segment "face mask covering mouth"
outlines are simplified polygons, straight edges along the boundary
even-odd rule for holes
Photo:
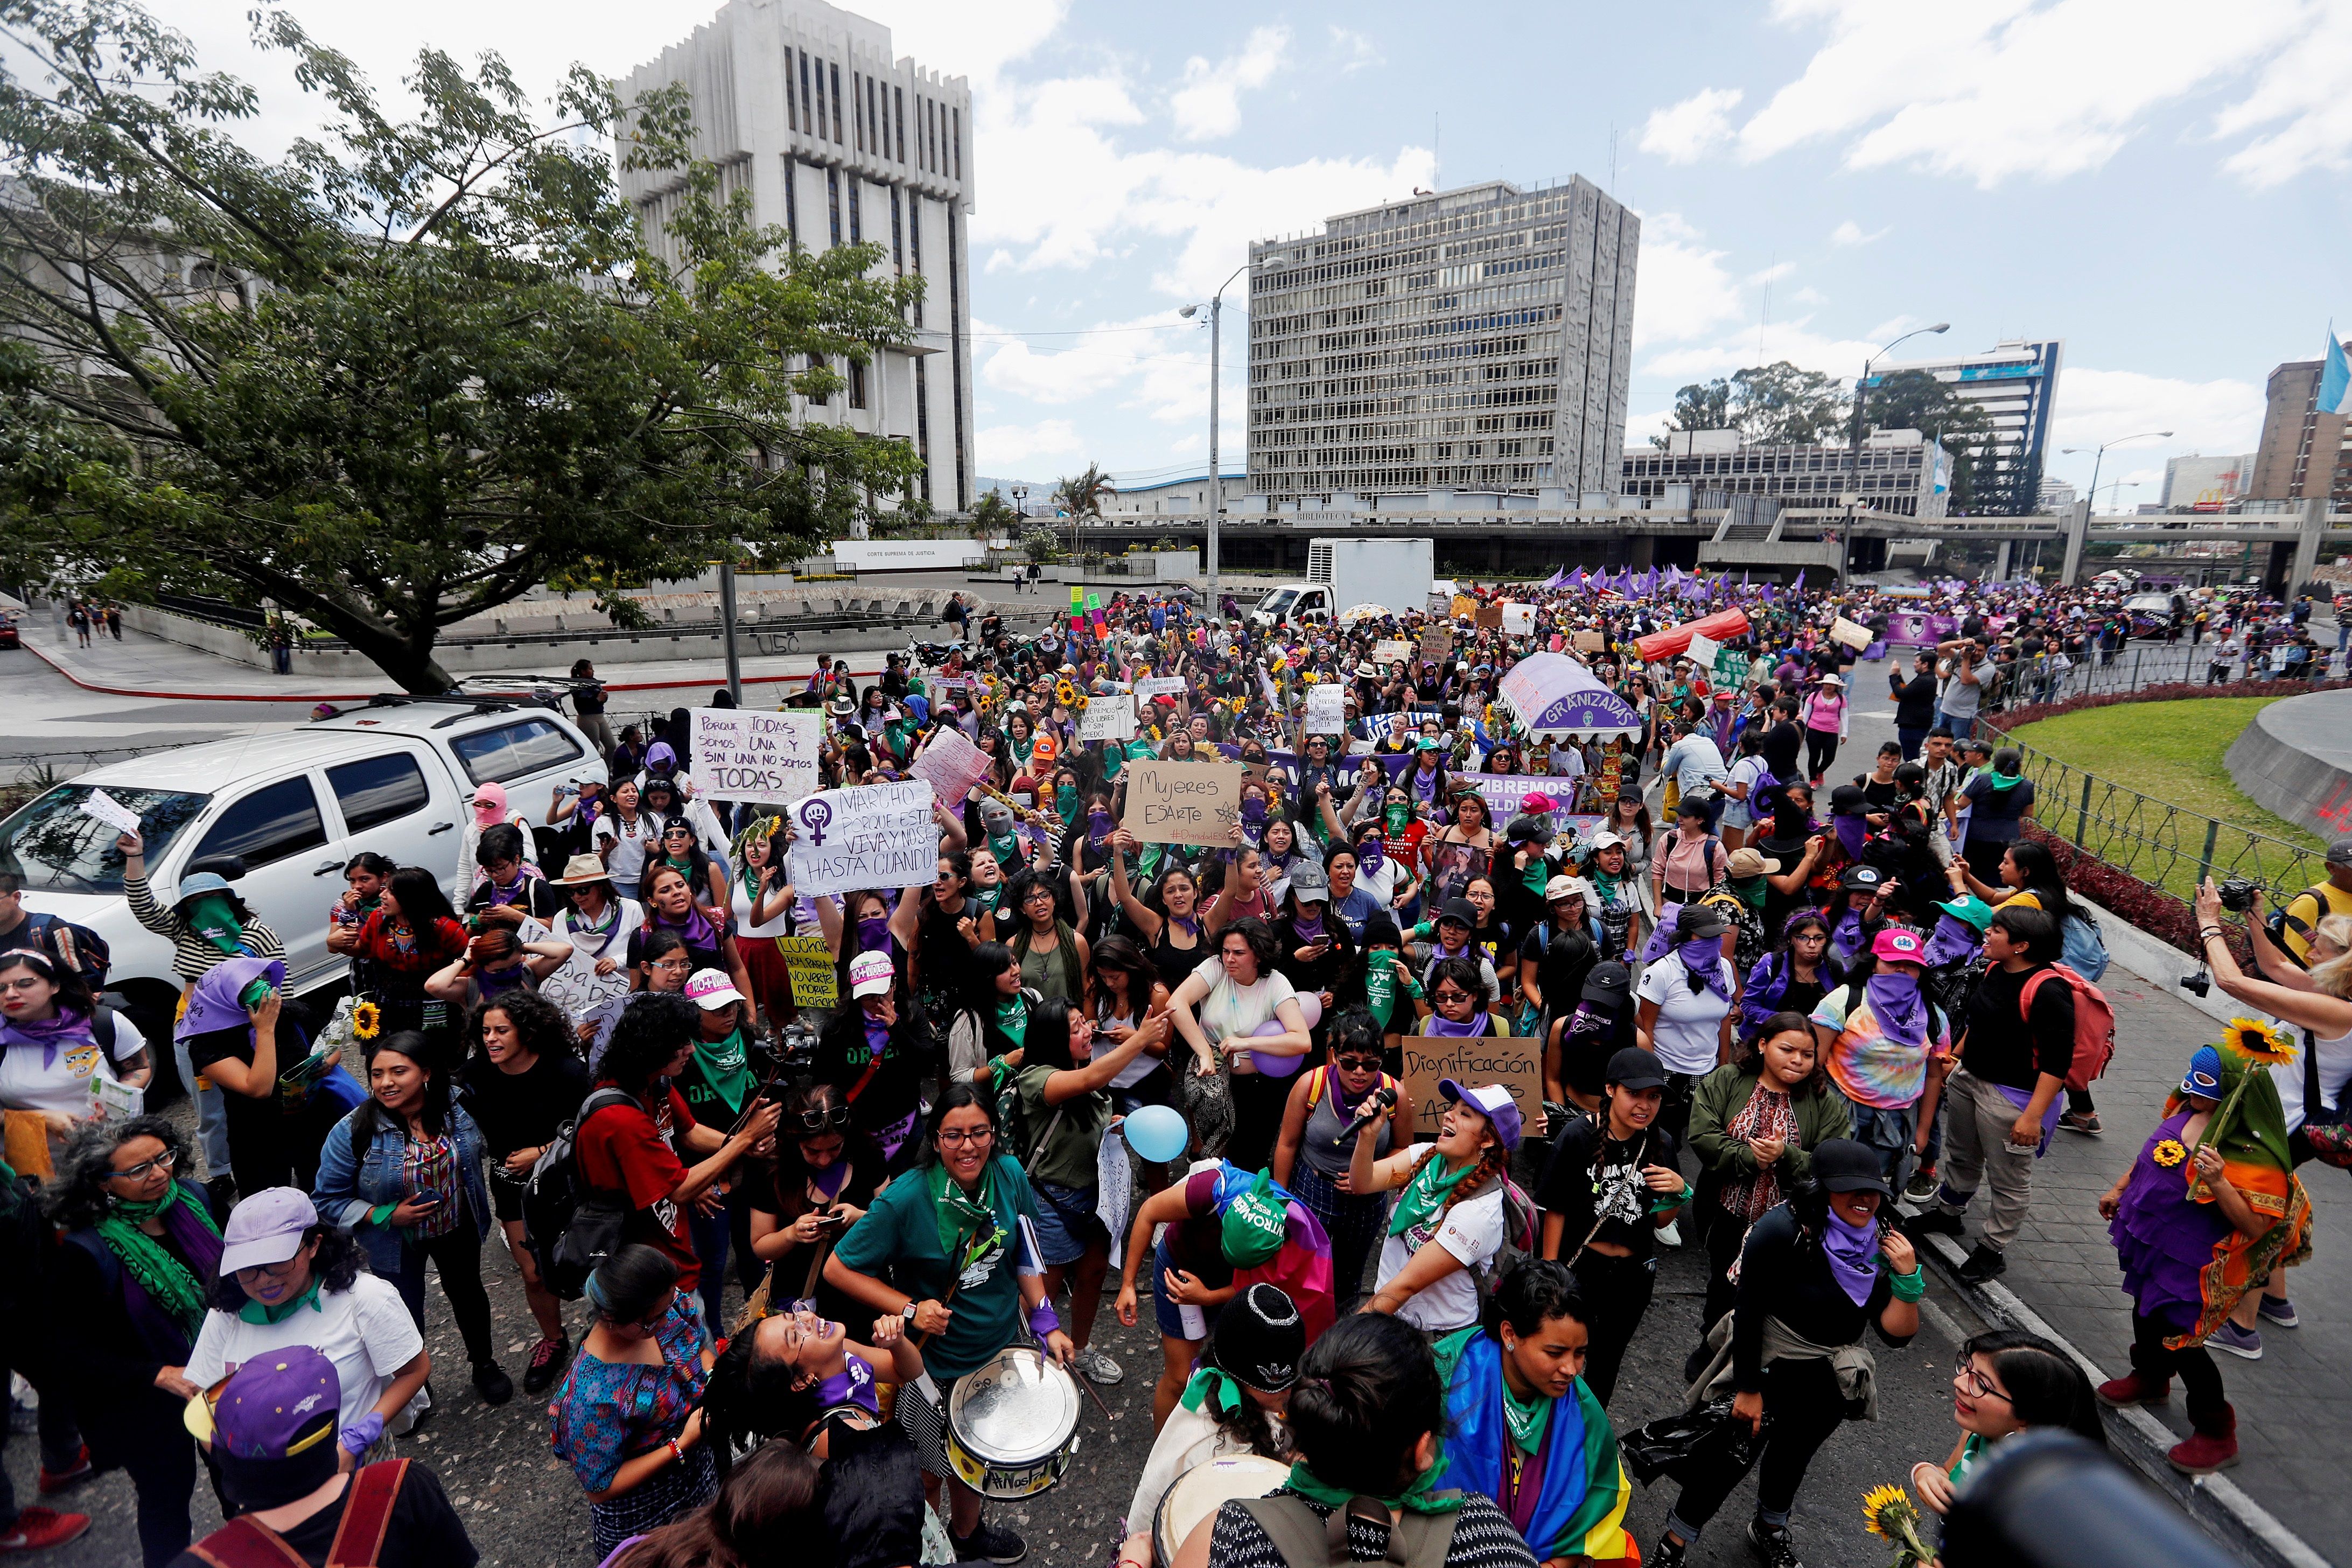
[[[241,926],[233,903],[226,894],[215,892],[202,895],[184,907],[182,913],[189,927],[226,952],[234,954],[244,951]]]

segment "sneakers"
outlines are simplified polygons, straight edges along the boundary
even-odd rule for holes
[[[1088,1347],[1077,1351],[1073,1359],[1073,1368],[1097,1386],[1115,1386],[1123,1381],[1124,1372],[1115,1361],[1098,1349]]]
[[[2210,1334],[2205,1342],[2209,1349],[2223,1352],[2251,1361],[2260,1360],[2264,1352],[2259,1331],[2242,1328],[2233,1321],[2226,1321]]]
[[[1914,1241],[1927,1236],[1940,1234],[1958,1237],[1966,1234],[1961,1214],[1932,1206],[1903,1221],[1900,1227]]]
[[[1761,1519],[1751,1519],[1747,1530],[1747,1539],[1751,1553],[1767,1568],[1804,1568],[1794,1548],[1792,1537],[1787,1528],[1768,1526]]]
[[[22,1508],[14,1525],[0,1532],[0,1554],[41,1550],[70,1542],[88,1531],[91,1523],[90,1516],[81,1513],[63,1513],[42,1506]]]
[[[1682,1244],[1682,1237],[1679,1229],[1678,1221],[1658,1228],[1655,1232],[1655,1241],[1658,1246],[1671,1247],[1679,1247]]]
[[[2103,1136],[2104,1130],[2097,1113],[2094,1111],[2078,1113],[2070,1110],[2061,1114],[2057,1124],[2061,1129],[2093,1137]]]
[[[2239,1462],[2233,1408],[2225,1403],[2218,1413],[2192,1418],[2192,1436],[2168,1450],[2167,1458],[2175,1469],[2192,1476],[2200,1476],[2234,1466]]]
[[[2008,1265],[2001,1251],[1980,1242],[1972,1250],[1956,1272],[1957,1279],[1963,1284],[1973,1285],[1981,1284],[2004,1273]]]
[[[39,1469],[37,1479],[37,1492],[45,1496],[62,1491],[90,1479],[95,1472],[88,1447],[85,1444],[79,1450],[74,1462],[62,1471],[53,1471],[44,1465]]]
[[[1690,1546],[1688,1542],[1673,1539],[1662,1532],[1643,1559],[1645,1568],[1684,1568],[1688,1560]]]
[[[2107,1406],[2119,1408],[2136,1405],[2161,1405],[2168,1401],[2170,1377],[2154,1378],[2136,1371],[2126,1376],[2109,1380],[2100,1384],[2095,1392],[2098,1400]]]
[[[544,1391],[557,1380],[568,1361],[570,1347],[568,1334],[560,1334],[555,1338],[541,1338],[532,1347],[523,1384],[526,1392],[535,1394]]]
[[[510,1400],[514,1392],[514,1385],[511,1380],[495,1362],[477,1363],[473,1368],[472,1382],[486,1402],[494,1406],[503,1405]]]
[[[990,1522],[983,1516],[969,1537],[955,1537],[950,1531],[950,1542],[959,1563],[983,1561],[999,1564],[1011,1564],[1020,1562],[1026,1554],[1025,1542],[1015,1532]]]
[[[2259,1318],[2284,1329],[2295,1329],[2299,1327],[2299,1316],[2291,1300],[2284,1298],[2273,1298],[2264,1295],[2261,1300],[2258,1310]]]
[[[1905,1188],[1902,1196],[1916,1203],[1926,1203],[1933,1197],[1939,1184],[1939,1174],[1935,1167],[1923,1165],[1913,1176]]]

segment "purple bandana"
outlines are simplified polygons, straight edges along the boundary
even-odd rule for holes
[[[282,991],[286,977],[283,961],[245,956],[224,960],[198,980],[185,1011],[175,1026],[173,1038],[180,1041],[221,1029],[250,1027],[250,1016],[240,997],[257,977]]]
[[[1694,940],[1679,943],[1675,951],[1688,973],[1718,997],[1727,1001],[1731,999],[1728,975],[1723,963],[1719,937]]]
[[[1980,944],[1980,938],[1975,928],[1946,912],[1939,914],[1937,924],[1926,946],[1924,962],[1930,970],[1970,958]]]
[[[1874,1222],[1858,1226],[1848,1223],[1832,1207],[1821,1237],[1823,1254],[1840,1288],[1858,1308],[1866,1302],[1875,1283],[1877,1269],[1877,1236]]]
[[[0,1021],[0,1046],[30,1047],[38,1047],[43,1052],[43,1069],[54,1068],[60,1042],[85,1044],[92,1039],[89,1016],[60,1008],[52,1019],[21,1024]]]
[[[1865,992],[1868,1005],[1883,1037],[1893,1043],[1915,1049],[1926,1047],[1928,1023],[1927,1006],[1916,977],[1877,972],[1866,982]]]

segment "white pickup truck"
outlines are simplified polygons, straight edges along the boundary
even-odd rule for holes
[[[233,854],[246,866],[233,886],[247,906],[285,941],[289,991],[297,995],[342,981],[348,963],[325,946],[330,906],[344,893],[343,865],[362,849],[434,870],[462,906],[458,850],[473,788],[493,781],[507,786],[510,807],[541,823],[556,784],[606,779],[604,758],[566,718],[547,708],[497,699],[457,697],[384,700],[289,731],[175,748],[95,770],[44,792],[0,824],[0,868],[23,877],[26,908],[91,928],[111,947],[109,987],[129,1002],[133,1021],[148,1040],[168,1040],[181,987],[171,970],[171,942],[137,923],[124,900],[116,831],[79,808],[96,788],[140,816],[150,877],[159,901],[168,904],[191,861]]]

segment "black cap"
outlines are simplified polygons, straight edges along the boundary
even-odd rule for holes
[[[1841,887],[1853,891],[1875,892],[1886,879],[1884,873],[1876,867],[1867,864],[1856,864],[1850,867],[1841,875]]]
[[[1439,922],[1454,921],[1474,931],[1478,924],[1476,911],[1465,898],[1448,899],[1442,907],[1438,917]]]
[[[1622,1004],[1631,994],[1632,982],[1629,968],[1622,963],[1611,961],[1598,963],[1589,972],[1580,996],[1583,1001]]]
[[[1729,922],[1722,910],[1712,903],[1692,902],[1684,905],[1676,924],[1676,931],[1679,941],[1699,941],[1719,937],[1729,928]]]
[[[1294,1384],[1307,1340],[1302,1317],[1292,1298],[1276,1285],[1262,1281],[1253,1284],[1218,1315],[1210,1352],[1216,1365],[1246,1386],[1271,1393],[1286,1390]]]
[[[1832,816],[1866,815],[1874,809],[1863,786],[1849,784],[1835,786],[1831,793],[1831,809]]]
[[[1871,1191],[1891,1200],[1892,1192],[1884,1175],[1879,1153],[1860,1142],[1850,1139],[1830,1139],[1817,1145],[1812,1153],[1812,1166],[1815,1178],[1822,1188],[1830,1193]]]
[[[1637,1047],[1627,1047],[1620,1049],[1610,1058],[1605,1073],[1605,1083],[1634,1090],[1664,1087],[1667,1074],[1655,1052]]]

